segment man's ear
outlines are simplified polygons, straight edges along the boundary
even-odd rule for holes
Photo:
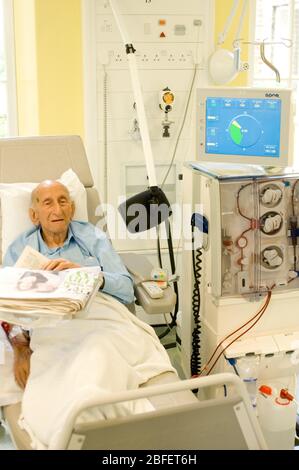
[[[39,219],[37,211],[32,208],[30,208],[29,211],[29,216],[31,220],[34,225],[39,225]]]
[[[74,201],[71,201],[71,205],[72,209],[71,214],[71,220],[73,218],[75,211],[75,205]]]

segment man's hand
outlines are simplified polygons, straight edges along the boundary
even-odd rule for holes
[[[15,379],[18,385],[23,389],[25,388],[30,371],[30,359],[32,352],[30,348],[29,344],[13,344],[14,356],[14,373]]]
[[[75,268],[79,268],[81,266],[78,264],[74,263],[62,258],[57,258],[59,259],[50,260],[43,266],[43,270],[47,270],[52,271],[50,270],[61,271],[67,269]]]

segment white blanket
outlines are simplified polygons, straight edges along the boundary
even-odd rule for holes
[[[61,433],[65,432],[64,426],[66,421],[75,416],[81,401],[101,391],[104,396],[113,392],[135,389],[153,377],[167,371],[175,371],[170,362],[167,354],[152,328],[130,313],[127,308],[109,296],[101,293],[94,301],[88,312],[73,320],[63,322],[54,328],[40,328],[33,331],[31,342],[33,353],[31,357],[31,371],[23,398],[20,425],[31,435],[33,447],[39,449],[57,448],[57,443],[61,438]],[[151,409],[150,403],[145,399],[120,405],[106,406],[80,416],[81,420],[108,418]]]

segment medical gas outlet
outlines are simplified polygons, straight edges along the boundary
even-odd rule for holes
[[[163,131],[162,133],[162,137],[170,137],[170,133],[169,131],[170,127],[174,122],[169,120],[168,116],[169,112],[171,112],[173,108],[175,100],[175,96],[173,92],[172,92],[170,88],[166,87],[160,93],[159,106],[162,111],[164,111],[164,118],[162,121],[162,127]]]

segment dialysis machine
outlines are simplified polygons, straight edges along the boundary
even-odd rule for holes
[[[255,407],[261,385],[295,395],[296,373],[299,368],[299,243],[299,171],[287,167],[292,153],[292,117],[291,94],[289,90],[235,89],[212,88],[197,91],[197,145],[199,160],[187,164],[184,173],[184,207],[191,206],[191,218],[186,223],[190,228],[185,232],[183,252],[183,285],[181,344],[183,370],[187,376],[235,370],[246,382],[252,403]],[[296,423],[291,422],[291,436]]]

